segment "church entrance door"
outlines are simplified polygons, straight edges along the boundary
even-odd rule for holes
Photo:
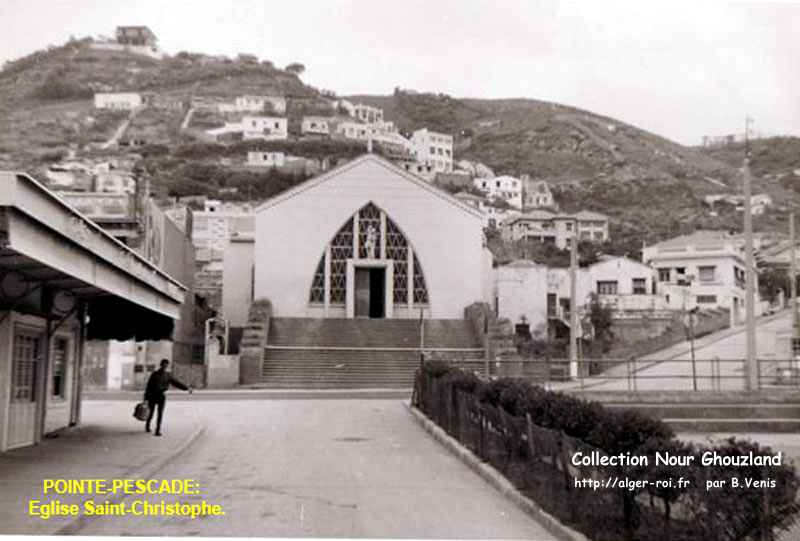
[[[355,317],[374,318],[385,318],[385,285],[386,268],[355,268],[355,289],[354,293],[355,309]]]

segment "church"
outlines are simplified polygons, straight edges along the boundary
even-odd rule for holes
[[[255,299],[268,299],[272,305],[265,367],[270,357],[270,347],[360,349],[415,349],[421,349],[416,337],[422,319],[428,327],[428,339],[424,347],[466,346],[480,358],[479,345],[468,330],[464,309],[476,302],[487,302],[491,297],[492,256],[483,243],[483,218],[478,211],[422,179],[371,153],[305,182],[263,203],[256,210],[255,237],[234,240],[225,256],[223,315],[235,326],[246,326],[249,304]],[[415,338],[402,339],[407,329],[413,330]],[[355,357],[351,350],[336,361]],[[348,343],[341,342],[346,334],[356,337]],[[463,341],[451,341],[458,334],[466,335]]]

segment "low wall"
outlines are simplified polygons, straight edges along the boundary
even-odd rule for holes
[[[171,371],[174,377],[183,383],[194,388],[202,388],[204,385],[204,368],[202,364],[185,364],[173,363],[170,368]]]
[[[254,302],[250,307],[247,324],[244,329],[240,346],[239,365],[239,383],[246,385],[260,382],[266,346],[268,342],[269,325],[271,314],[271,303],[267,300],[260,300]]]
[[[485,354],[492,359],[503,356],[516,354],[515,337],[513,325],[506,319],[498,319],[491,308],[487,303],[480,303],[476,302],[466,308],[464,312],[464,317],[471,322],[475,333],[488,350]]]
[[[209,355],[207,386],[209,388],[230,388],[238,386],[240,374],[239,355]]]
[[[657,328],[663,329],[660,334],[633,341],[622,340],[617,342],[605,356],[609,358],[622,358],[645,356],[689,340],[690,336],[683,323],[681,312],[675,312],[673,319],[668,323],[661,321],[657,324]],[[702,312],[697,314],[694,325],[694,337],[698,338],[730,327],[730,319],[727,310],[717,312]],[[626,334],[630,335],[635,332],[620,324],[619,329],[623,335],[617,335],[619,321],[615,321],[612,327],[612,331],[618,339]]]

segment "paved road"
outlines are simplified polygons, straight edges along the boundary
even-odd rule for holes
[[[690,343],[685,342],[648,356],[631,366],[636,375],[635,384],[627,379],[628,367],[623,365],[608,370],[603,377],[584,378],[584,387],[599,391],[624,390],[652,391],[661,390],[693,390],[693,380]],[[745,388],[743,360],[746,356],[746,333],[743,325],[695,340],[695,349],[697,386],[699,390],[741,390]],[[773,316],[758,319],[756,333],[757,353],[762,362],[762,385],[769,386],[777,382],[775,375],[777,368],[788,368],[788,361],[779,362],[780,355],[777,336],[791,329],[791,315],[788,310]],[[572,389],[580,387],[579,383],[571,382],[553,386],[559,389]],[[722,359],[719,363],[711,362],[715,358]],[[723,376],[718,379],[715,374]]]
[[[200,482],[203,494],[192,497],[164,497],[165,501],[197,502],[199,498],[224,507],[226,516],[197,519],[179,518],[99,517],[77,533],[85,535],[319,537],[379,538],[552,539],[545,529],[515,507],[427,435],[412,419],[400,401],[394,400],[249,400],[224,402],[197,402],[193,405],[207,430],[194,447],[159,473],[159,478],[192,478]]]

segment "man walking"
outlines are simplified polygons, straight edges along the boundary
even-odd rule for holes
[[[149,406],[149,414],[147,419],[145,428],[146,432],[150,432],[150,424],[157,405],[158,409],[158,414],[156,424],[155,436],[161,436],[161,428],[165,403],[165,393],[171,384],[172,385],[182,390],[187,390],[191,395],[192,389],[176,379],[166,369],[169,363],[168,359],[162,359],[160,363],[160,368],[152,373],[148,381],[144,397]]]

